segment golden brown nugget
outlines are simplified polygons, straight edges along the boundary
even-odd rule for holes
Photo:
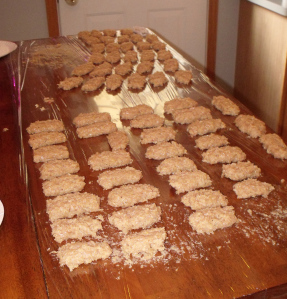
[[[136,46],[138,50],[138,51],[142,52],[142,51],[151,49],[151,43],[150,43],[146,41],[140,41],[138,42],[137,42]]]
[[[124,29],[120,29],[121,35],[126,35],[130,36],[134,33],[133,29],[129,28],[122,28]]]
[[[135,33],[133,33],[130,37],[131,40],[134,44],[138,44],[136,43],[143,41],[143,36],[139,34]]]
[[[51,222],[53,222],[58,219],[65,218],[71,218],[77,215],[81,215],[85,213],[90,213],[98,211],[100,208],[100,198],[93,194],[85,192],[84,193],[74,192],[76,193],[71,193],[63,195],[58,196],[53,199],[48,199],[46,202],[46,210],[48,215]]]
[[[110,53],[115,51],[116,52],[120,50],[120,45],[117,43],[111,43],[107,44],[105,49],[107,53]]]
[[[66,135],[64,133],[60,132],[42,132],[40,133],[35,133],[37,134],[30,135],[28,142],[29,144],[34,150],[41,147],[50,145],[59,144],[64,142],[67,141]]]
[[[141,75],[151,73],[154,67],[154,63],[149,61],[146,61],[139,63],[137,67],[137,73],[139,73]]]
[[[233,185],[233,189],[237,196],[237,198],[241,198],[245,199],[247,198],[261,196],[265,198],[267,198],[270,192],[274,190],[275,189],[271,184],[264,182],[259,181],[256,179],[251,178],[237,183]]]
[[[127,53],[128,51],[132,51],[134,48],[134,46],[132,42],[124,42],[120,45],[120,49],[123,53]]]
[[[117,74],[113,74],[109,76],[108,76],[106,80],[106,87],[108,90],[112,90],[112,91],[117,89],[120,88],[123,82],[123,78],[119,75]]]
[[[141,62],[146,61],[154,61],[155,57],[155,54],[153,50],[143,50],[141,54],[140,59]]]
[[[134,73],[128,77],[128,88],[131,89],[139,89],[139,90],[144,88],[146,83],[146,77],[141,75],[138,73]]]
[[[169,180],[169,185],[175,189],[177,194],[190,191],[197,189],[209,187],[213,184],[209,175],[199,170],[196,170],[192,172],[188,171],[184,171],[174,174],[170,175]]]
[[[95,67],[95,69],[88,75],[91,77],[105,77],[112,74],[113,67],[110,63],[106,62],[105,62]]]
[[[91,48],[92,53],[104,53],[105,49],[105,44],[103,43],[96,43],[98,44],[93,44],[92,46],[92,50]]]
[[[186,157],[172,157],[164,160],[158,165],[156,169],[159,174],[162,175],[169,175],[177,173],[183,171],[193,171],[197,170],[197,168],[194,162],[190,159]]]
[[[137,53],[135,51],[131,50],[130,50],[126,52],[124,57],[124,61],[127,62],[131,62],[133,64],[137,62],[138,60]]]
[[[191,191],[186,194],[181,198],[181,202],[186,206],[191,207],[192,210],[199,210],[208,208],[212,208],[221,206],[222,207],[227,206],[228,202],[227,198],[220,191],[207,189],[200,189],[202,190],[197,190]]]
[[[76,131],[79,138],[85,138],[96,137],[102,135],[108,134],[113,132],[117,130],[117,128],[115,124],[113,122],[109,121],[103,121],[105,122],[100,122],[85,126],[79,128],[78,127]]]
[[[95,123],[106,121],[111,121],[111,117],[109,113],[105,112],[100,113],[95,111],[93,112],[85,113],[81,113],[73,119],[73,123],[77,128],[81,127]]]
[[[102,32],[101,32],[98,30],[94,29],[90,31],[91,36],[97,37],[101,37],[103,35]]]
[[[177,59],[173,58],[169,59],[168,59],[163,62],[164,66],[164,70],[165,72],[169,72],[173,73],[177,71],[179,68],[179,63]]]
[[[102,64],[105,60],[105,56],[101,53],[94,53],[90,56],[89,61],[89,62],[94,63],[92,64],[98,65]]]
[[[109,53],[108,53],[105,58],[107,62],[108,62],[112,64],[118,63],[121,59],[121,56],[119,52],[114,52],[116,51]]]
[[[125,167],[127,168],[112,170],[108,170],[100,174],[97,181],[100,186],[104,189],[110,189],[117,186],[136,183],[139,182],[142,177],[142,173],[141,171],[131,167]]]
[[[242,161],[246,159],[246,155],[239,147],[235,146],[225,146],[223,147],[214,147],[207,150],[206,152],[202,153],[202,161],[206,163],[212,164],[223,163],[229,163]]]
[[[146,37],[145,36],[147,42],[152,43],[158,41],[159,41],[157,36],[154,34],[147,34]]]
[[[50,145],[52,146],[47,146],[39,148],[33,151],[33,160],[35,163],[44,162],[51,161],[49,160],[65,159],[69,158],[69,152],[67,147],[62,145]]]
[[[156,143],[161,143],[159,142],[174,140],[175,138],[176,132],[173,128],[169,127],[157,127],[159,128],[144,129],[141,134],[140,137],[140,142],[141,144]]]
[[[242,115],[237,116],[234,122],[235,124],[241,132],[248,134],[250,137],[255,138],[259,137],[266,133],[266,127],[264,122],[251,115],[246,115],[240,114]]]
[[[83,39],[87,37],[91,36],[91,32],[86,30],[84,31],[80,31],[77,35],[79,39]]]
[[[53,119],[54,120],[50,120],[36,121],[30,124],[28,128],[26,129],[29,134],[35,134],[43,132],[59,132],[64,131],[64,126],[63,122],[59,120]]]
[[[74,76],[83,76],[91,72],[92,70],[93,72],[94,67],[93,63],[89,62],[78,66],[73,69],[71,75]]]
[[[120,35],[122,36],[118,36],[117,40],[118,44],[121,44],[125,42],[129,42],[130,40],[130,39],[129,35]]]
[[[125,62],[127,63],[119,64],[119,65],[115,67],[115,73],[119,75],[124,76],[130,74],[132,72],[133,68],[132,64],[129,62]]]
[[[78,162],[70,159],[67,159],[63,160],[54,160],[48,161],[41,165],[39,169],[40,173],[40,178],[43,180],[49,180],[55,177],[57,177],[68,174],[77,173],[80,169]]]
[[[164,102],[164,112],[168,114],[170,114],[177,110],[185,109],[195,107],[199,104],[194,100],[188,97],[184,98],[176,98],[172,100]]]
[[[257,178],[259,177],[261,173],[261,169],[254,164],[249,161],[245,162],[240,162],[224,165],[222,167],[222,175],[220,176],[228,178],[234,181],[240,181],[244,180],[248,178]]]
[[[96,171],[103,170],[109,168],[114,168],[123,166],[131,164],[133,160],[132,159],[129,152],[128,152],[124,150],[117,150],[113,151],[104,151],[100,153],[96,153],[91,156],[88,160],[88,165],[90,165],[91,169]]]
[[[97,37],[91,36],[85,40],[85,44],[90,47],[91,47],[95,44],[101,43],[101,39]]]
[[[85,177],[72,174],[68,174],[63,176],[54,178],[50,180],[46,181],[43,182],[42,187],[45,196],[56,196],[80,191],[84,188],[85,184],[84,179],[85,181]]]
[[[159,252],[165,251],[164,242],[166,238],[166,233],[164,228],[152,228],[145,230],[127,235],[121,242],[121,248],[124,256],[128,259],[132,256],[133,258],[138,259],[145,261],[152,259]]]
[[[85,80],[81,77],[70,77],[65,79],[58,84],[58,88],[65,90],[71,90],[71,89],[79,87],[83,82]]]
[[[108,142],[109,144],[113,151],[114,150],[125,149],[129,143],[129,139],[126,133],[122,131],[116,131],[111,133],[107,135]]]
[[[193,76],[192,77],[192,72],[188,70],[179,70],[175,72],[174,76],[177,83],[185,84],[189,84],[190,83]]]
[[[88,31],[83,31],[78,33],[78,38],[85,43],[91,38],[92,38],[91,33]]]
[[[149,75],[148,77],[149,83],[155,87],[159,87],[163,86],[168,83],[168,80],[163,72],[158,71],[154,73]]]
[[[136,229],[142,228],[144,229],[149,227],[161,220],[161,208],[157,206],[153,203],[154,204],[149,204],[134,206],[117,211],[112,213],[108,218],[110,223],[126,234],[131,230]]]
[[[190,215],[189,219],[189,223],[196,232],[200,234],[207,233],[205,234],[210,234],[217,230],[229,227],[235,224],[238,220],[235,215],[234,206],[227,206],[225,207],[219,207],[207,209],[203,209],[195,212]]]
[[[116,35],[116,30],[114,29],[104,29],[103,32],[104,35],[107,36],[115,37]]]
[[[180,144],[174,141],[170,142],[164,142],[148,147],[145,154],[145,157],[149,159],[161,160],[176,156],[182,156],[187,153],[186,149]]]
[[[267,152],[269,154],[273,155],[274,158],[281,159],[287,159],[287,147],[282,138],[277,135],[278,134],[272,133],[268,133],[270,134],[265,134],[260,137],[259,140],[263,147]]]
[[[218,147],[225,146],[229,144],[228,138],[222,135],[211,133],[211,134],[204,136],[200,137],[195,140],[196,146],[197,147],[201,150],[205,150],[214,147]]]
[[[108,204],[114,207],[120,207],[124,208],[132,206],[138,203],[142,203],[160,196],[160,194],[158,188],[148,184],[135,184],[133,185],[124,185],[118,188],[116,188],[110,191],[108,197]]]
[[[228,98],[227,98],[223,96],[214,96],[212,101],[212,105],[216,107],[216,109],[217,109],[222,112],[223,115],[227,115],[236,116],[240,113],[240,108]]]
[[[133,107],[122,108],[120,111],[120,117],[121,119],[130,120],[135,118],[140,115],[153,114],[154,112],[153,108],[145,104],[141,104]]]
[[[140,129],[148,128],[159,127],[163,125],[164,123],[164,118],[163,118],[156,114],[148,114],[143,115],[139,115],[130,121],[130,127],[133,128],[142,128]]]
[[[172,114],[175,123],[184,124],[189,124],[195,121],[199,120],[212,119],[212,115],[211,114],[210,109],[202,106],[198,106],[196,107],[188,108],[179,110],[175,110]]]
[[[81,90],[85,92],[89,92],[94,91],[98,89],[102,86],[104,85],[105,81],[105,77],[94,77],[88,80],[82,85]]]
[[[166,48],[166,44],[157,40],[153,42],[152,43],[152,48],[156,51],[165,50]]]
[[[71,239],[81,239],[86,236],[97,237],[97,232],[102,229],[101,221],[93,218],[89,216],[85,215],[86,216],[81,216],[77,218],[69,219],[59,219],[54,221],[51,225],[52,231],[52,235],[57,243],[60,243],[66,240]]]
[[[164,62],[166,60],[173,58],[173,57],[172,53],[168,50],[159,50],[157,53],[157,59],[162,62]]]
[[[101,42],[102,42],[106,45],[110,43],[114,43],[115,39],[114,37],[108,36],[101,36],[100,38]]]
[[[88,264],[99,259],[105,259],[109,257],[112,253],[112,249],[110,247],[107,242],[98,242],[91,241],[87,242],[78,242],[68,243],[60,247],[57,252],[57,256],[59,260],[60,266],[66,265],[71,272],[80,265],[83,264]]]
[[[219,130],[220,129],[224,129],[226,126],[224,122],[219,119],[208,119],[204,120],[199,120],[192,123],[188,125],[187,130],[191,137],[193,137],[199,135],[203,135],[215,132]]]

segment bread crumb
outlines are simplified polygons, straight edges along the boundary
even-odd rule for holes
[[[88,242],[78,242],[68,243],[60,247],[56,254],[59,260],[60,266],[66,265],[69,269],[71,271],[78,267],[81,264],[88,264],[95,260],[108,258],[112,254],[112,250],[107,242],[98,242],[90,241]]]
[[[223,163],[229,163],[242,161],[246,159],[246,155],[239,147],[235,146],[225,146],[223,147],[216,147],[208,149],[206,152],[202,153],[202,161],[206,163],[212,164]]]
[[[132,258],[139,259],[145,261],[152,259],[156,254],[158,252],[163,252],[165,248],[164,246],[164,242],[166,238],[166,233],[164,228],[150,228],[152,229],[145,230],[125,236],[121,243],[121,248],[124,255],[126,259],[130,259],[130,255]]]
[[[271,184],[264,182],[259,181],[255,179],[248,179],[241,182],[237,183],[233,186],[233,189],[237,196],[237,198],[247,198],[261,196],[265,198],[269,195],[269,193],[275,189]]]
[[[227,206],[228,202],[227,198],[221,192],[216,190],[203,189],[201,190],[197,190],[191,191],[186,194],[181,198],[181,202],[185,204],[187,206],[191,207],[192,210],[200,210],[202,209]]]
[[[209,187],[212,183],[211,179],[208,174],[205,173],[199,170],[197,170],[192,172],[184,171],[174,174],[169,177],[169,184],[175,189],[177,194],[201,188]]]
[[[48,199],[46,202],[46,210],[48,215],[51,222],[61,218],[71,218],[76,215],[81,215],[85,213],[97,212],[100,208],[100,198],[96,195],[86,192],[82,193],[76,192],[75,193],[71,193],[63,195],[58,196],[52,199]]]
[[[207,234],[213,233],[215,230],[226,228],[231,226],[237,222],[237,217],[235,216],[234,207],[232,206],[227,206],[225,207],[219,207],[207,209],[200,210],[195,212],[190,215],[189,219],[189,223],[195,231],[200,234],[206,233]]]
[[[176,156],[182,156],[185,154],[187,154],[187,150],[180,144],[174,141],[170,142],[162,142],[158,144],[154,145],[151,146],[147,148],[145,155],[146,158],[151,159],[160,160]]]
[[[161,219],[161,208],[157,206],[153,203],[154,204],[149,204],[134,206],[114,212],[108,217],[110,223],[126,234],[130,230],[142,228],[148,228]]]
[[[154,198],[159,197],[160,195],[158,188],[148,184],[136,184],[132,185],[124,185],[118,188],[116,188],[110,191],[108,195],[108,204],[114,207],[121,207],[123,208],[135,205],[135,204],[147,201]]]

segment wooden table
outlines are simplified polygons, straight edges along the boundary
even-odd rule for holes
[[[170,48],[174,55],[179,58],[182,67],[193,70],[193,83],[187,87],[177,85],[172,80],[164,90],[152,90],[148,85],[144,92],[131,94],[124,90],[111,94],[103,90],[90,94],[83,94],[80,89],[65,91],[57,89],[57,83],[68,75],[73,67],[88,58],[90,52],[74,37],[61,37],[53,39],[18,42],[18,49],[11,54],[0,59],[0,108],[1,156],[0,198],[5,208],[4,220],[0,228],[0,298],[195,298],[238,298],[246,295],[250,298],[287,298],[287,292],[287,229],[286,215],[273,216],[272,211],[286,211],[287,201],[287,161],[278,160],[267,154],[257,139],[248,138],[234,126],[234,117],[224,116],[211,105],[212,96],[220,94],[227,95],[222,89],[214,84],[174,50]],[[136,264],[130,267],[121,262],[115,265],[111,259],[95,262],[89,265],[83,265],[71,272],[65,267],[61,267],[52,252],[60,246],[52,239],[49,219],[46,213],[46,198],[41,190],[42,182],[39,178],[39,165],[32,162],[32,152],[27,143],[28,137],[26,129],[30,122],[51,118],[63,119],[68,137],[67,144],[72,157],[80,163],[80,175],[84,175],[87,183],[84,191],[95,193],[104,198],[101,202],[104,232],[117,242],[120,238],[117,229],[111,226],[105,217],[114,210],[105,203],[108,191],[104,191],[96,182],[98,172],[92,172],[86,163],[91,153],[110,149],[104,136],[81,140],[76,137],[72,119],[79,113],[94,110],[109,112],[117,126],[127,132],[130,138],[129,150],[134,160],[132,166],[142,170],[144,175],[141,182],[153,184],[160,189],[161,197],[153,201],[160,205],[163,211],[161,225],[165,226],[168,236],[165,246],[168,252],[166,259],[148,264]],[[174,128],[178,131],[176,140],[185,146],[189,157],[193,159],[199,168],[211,176],[214,189],[219,190],[228,197],[229,204],[233,205],[240,222],[233,227],[217,231],[210,235],[197,235],[186,221],[192,211],[180,202],[180,198],[168,184],[168,178],[159,176],[155,169],[159,162],[145,159],[144,155],[147,147],[139,143],[140,130],[130,129],[129,124],[120,121],[118,114],[120,108],[143,102],[153,106],[156,114],[163,114],[163,102],[177,96],[189,96],[210,109],[214,118],[221,118],[228,126],[220,133],[227,137],[232,145],[239,145],[250,160],[262,169],[260,180],[273,184],[275,189],[266,200],[260,197],[246,200],[238,200],[232,190],[233,182],[221,177],[221,165],[209,165],[201,161],[201,151],[195,147],[195,139],[187,135],[186,126],[173,124]],[[48,61],[36,60],[34,51],[50,45],[55,49],[56,44],[67,46],[69,50],[65,59],[66,65],[61,65],[60,60]],[[252,113],[235,99],[232,99],[240,106],[241,113]],[[47,103],[43,98],[53,98],[55,102]],[[170,125],[172,121],[168,116],[166,121]],[[171,251],[172,246],[178,250]]]

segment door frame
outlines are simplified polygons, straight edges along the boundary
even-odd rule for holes
[[[49,37],[55,37],[60,35],[59,25],[58,12],[57,5],[58,7],[58,1],[56,0],[45,0],[46,5],[46,9],[47,21],[48,27]]]

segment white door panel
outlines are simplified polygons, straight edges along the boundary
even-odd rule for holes
[[[97,0],[78,0],[77,4],[73,6],[68,5],[64,0],[59,0],[59,14],[61,33],[62,35],[77,34],[79,31],[96,29],[100,30],[105,29],[118,29],[139,26],[147,27],[157,32],[174,45],[189,55],[203,66],[205,66],[206,54],[207,20],[208,0],[150,0],[146,1],[138,0],[107,0],[103,1]]]

